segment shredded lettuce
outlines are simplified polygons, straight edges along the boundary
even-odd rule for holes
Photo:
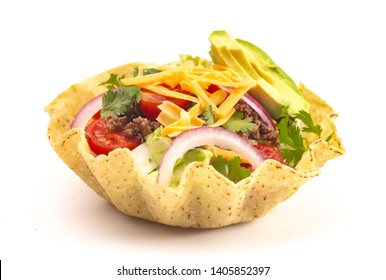
[[[180,56],[180,60],[181,62],[190,61],[188,60],[193,61],[194,65],[197,66],[202,66],[206,68],[211,68],[212,62],[204,58],[202,58],[198,56],[193,57],[192,55],[186,54],[181,54]]]
[[[165,152],[172,142],[171,138],[162,136],[161,133],[162,133],[163,127],[159,127],[152,133],[147,136],[146,137],[146,142],[149,149],[150,155],[152,159],[157,165],[158,166],[161,164],[162,158]]]
[[[137,163],[140,171],[144,176],[147,175],[158,167],[160,165],[157,165],[151,157],[150,152],[150,151],[146,142],[145,142],[133,149],[132,152]]]
[[[199,148],[195,148],[186,152],[182,157],[177,160],[175,165],[171,182],[171,185],[177,185],[180,180],[183,173],[183,172],[188,165],[193,162],[202,162],[209,163],[212,157],[213,157],[213,153],[207,150]]]

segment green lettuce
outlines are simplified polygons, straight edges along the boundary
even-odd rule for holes
[[[164,127],[159,127],[152,133],[147,136],[146,137],[146,143],[149,149],[150,155],[152,159],[158,166],[161,164],[162,158],[165,152],[172,142],[171,138],[162,136],[161,135],[163,128]]]
[[[190,61],[188,60],[193,61],[194,65],[197,66],[202,66],[206,68],[210,68],[212,64],[212,62],[203,58],[202,58],[198,56],[193,57],[192,55],[186,54],[181,54],[180,56],[180,60],[181,62]]]
[[[181,158],[180,158],[176,161],[173,172],[173,175],[171,181],[171,185],[177,185],[179,182],[183,173],[183,172],[188,165],[193,162],[202,162],[209,163],[213,155],[213,153],[207,150],[199,148],[198,148],[187,151]]]

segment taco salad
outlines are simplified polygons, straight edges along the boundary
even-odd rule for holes
[[[279,203],[293,195],[306,181],[320,173],[320,168],[329,160],[344,154],[344,149],[333,122],[338,115],[330,106],[303,84],[297,85],[262,49],[247,41],[233,38],[225,31],[214,31],[209,35],[210,49],[210,59],[188,55],[181,55],[179,60],[161,65],[140,62],[124,64],[73,85],[53,100],[46,108],[50,116],[48,135],[51,146],[67,165],[92,189],[122,212],[128,215],[172,226],[202,228],[214,228],[252,220],[262,216]]]

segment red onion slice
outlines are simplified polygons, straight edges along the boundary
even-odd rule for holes
[[[245,139],[233,132],[219,127],[210,127],[206,126],[185,131],[176,137],[165,153],[160,166],[158,176],[158,183],[165,186],[169,185],[172,175],[175,163],[182,156],[189,150],[200,146],[209,145],[215,145],[221,148],[232,150],[248,160],[254,169],[258,167],[264,160],[264,158],[260,151],[255,148]]]
[[[266,123],[274,128],[275,128],[275,125],[270,115],[269,114],[261,104],[256,101],[253,97],[246,93],[242,98],[247,104],[259,114],[263,121],[267,122]]]
[[[102,107],[102,98],[104,94],[104,93],[95,97],[85,104],[79,111],[75,116],[70,128],[84,128],[89,120],[91,119],[93,115],[99,111]]]
[[[251,96],[248,94],[246,92],[242,98],[251,108],[257,112],[262,119],[264,121],[269,125],[275,128],[275,125],[270,115],[260,103],[255,99]],[[217,86],[218,88],[223,90],[227,92],[227,93],[231,93],[231,88],[223,86]]]

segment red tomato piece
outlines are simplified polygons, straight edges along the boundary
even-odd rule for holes
[[[207,89],[207,90],[209,93],[213,93],[219,90],[223,90],[228,94],[229,94],[231,90],[229,87],[214,85],[216,84],[210,84]]]
[[[162,111],[157,107],[163,103],[163,101],[167,100],[173,103],[182,108],[185,108],[188,102],[187,100],[180,99],[169,97],[168,97],[141,89],[142,93],[142,96],[139,105],[141,112],[148,118],[152,119],[156,119],[160,113]]]
[[[283,164],[285,164],[285,162],[279,151],[274,147],[270,145],[262,143],[259,143],[253,146],[262,153],[266,160],[267,159],[273,159]]]
[[[101,110],[97,111],[93,116],[92,119],[99,119],[100,117]]]
[[[102,119],[96,119],[91,122],[85,129],[86,134],[88,143],[92,151],[97,154],[103,154],[107,155],[111,151],[117,148],[127,148],[131,150],[138,146],[140,144],[140,140],[136,138],[132,137],[128,137],[118,132],[111,132],[107,129],[106,124],[106,120]]]

